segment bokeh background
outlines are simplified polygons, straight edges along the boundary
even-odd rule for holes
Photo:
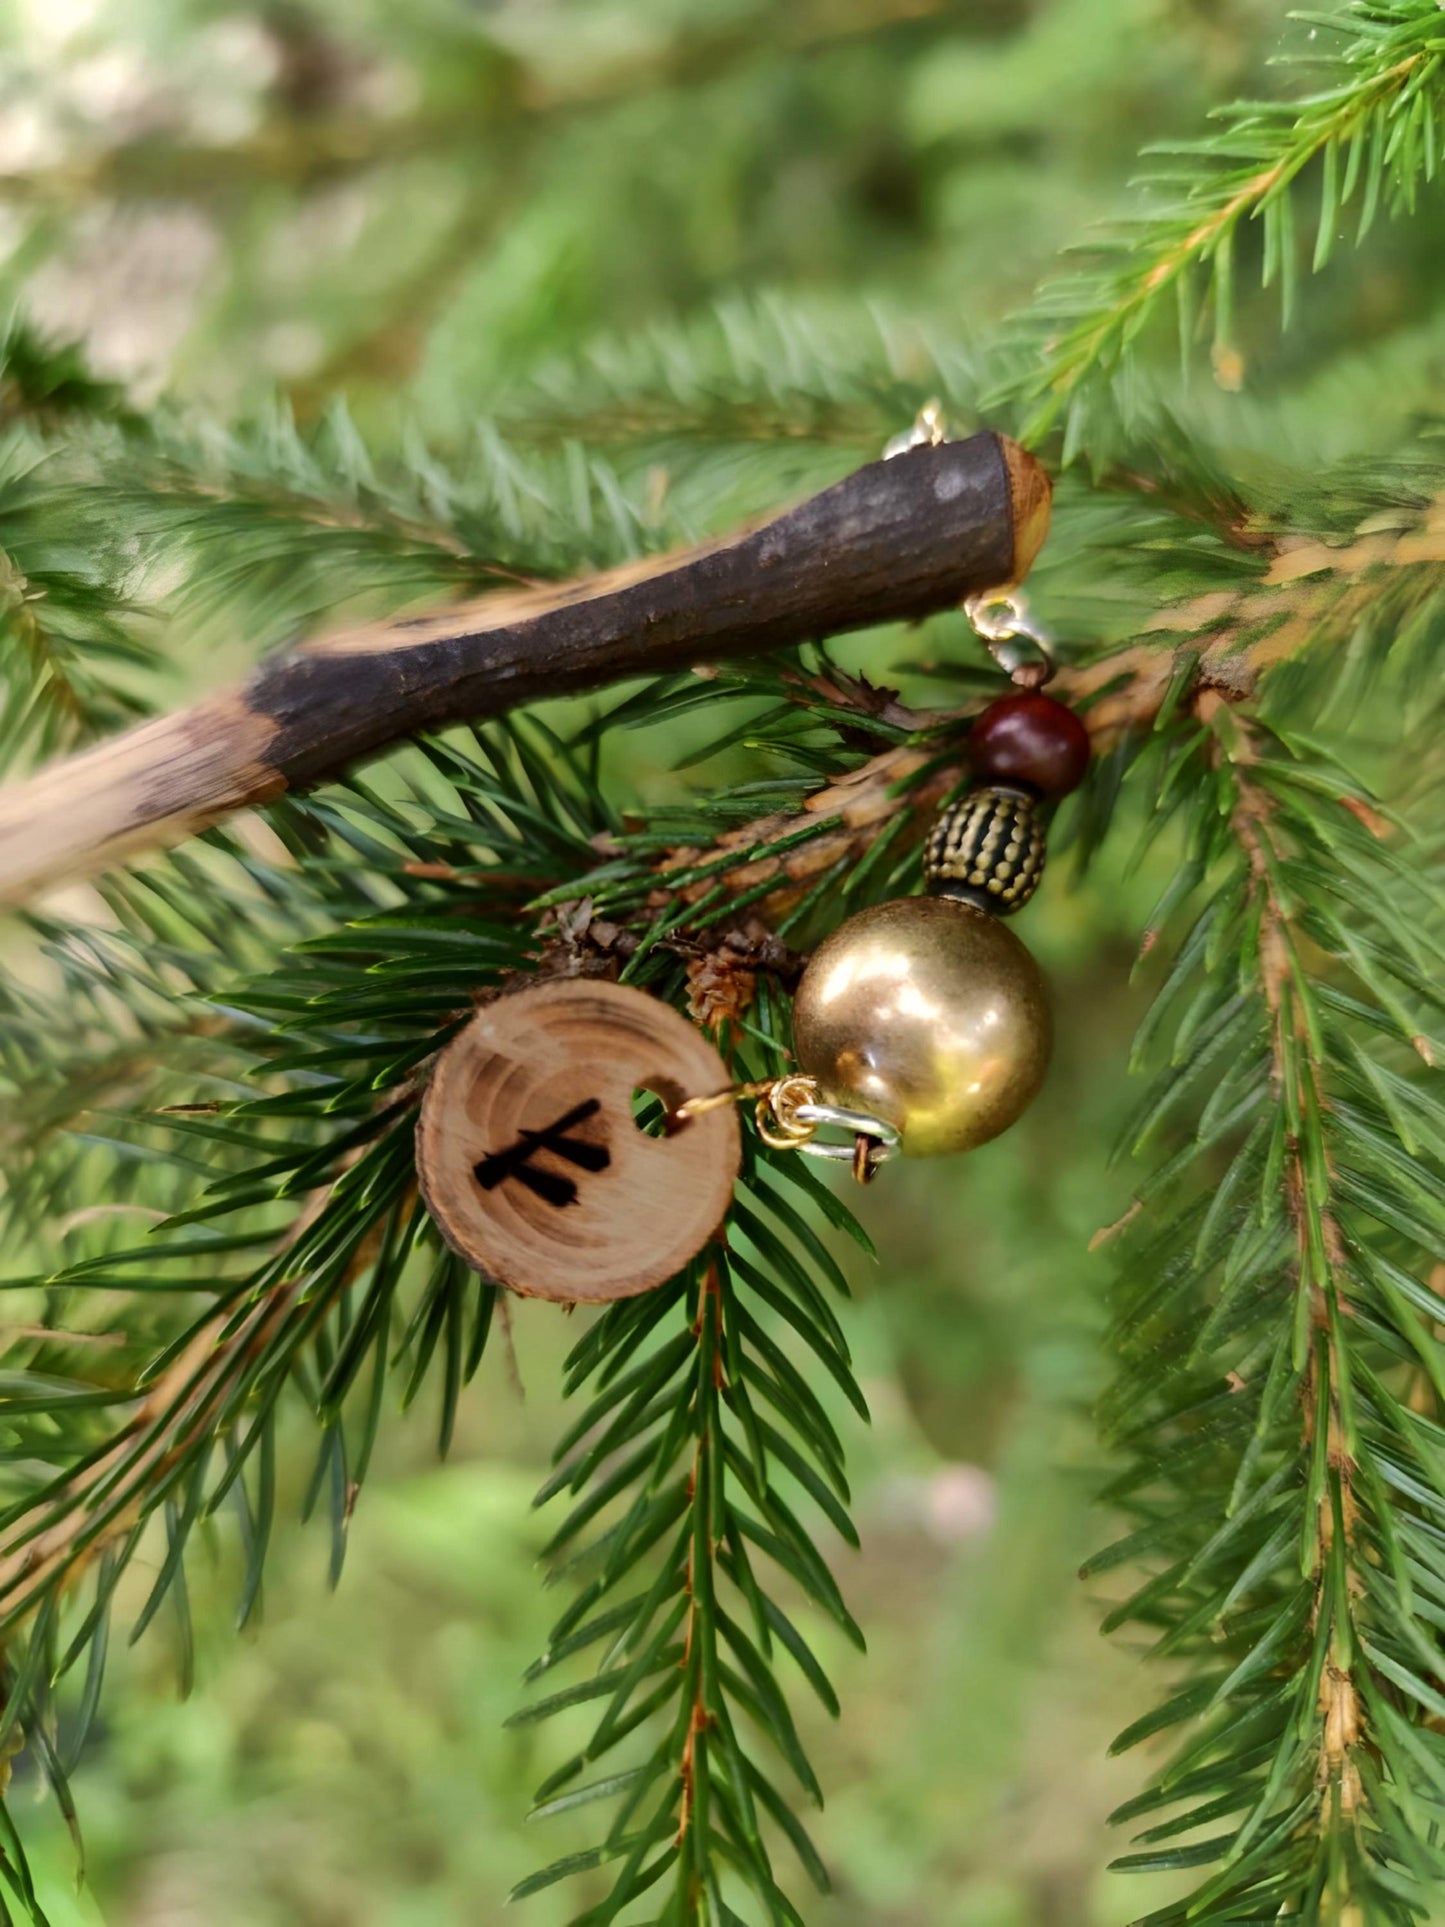
[[[682,503],[705,453],[710,517],[775,502],[856,462],[874,387],[941,367],[966,396],[978,350],[1067,244],[1119,205],[1139,145],[1197,129],[1210,104],[1264,85],[1286,21],[1269,0],[294,0],[247,8],[190,0],[13,0],[0,11],[0,287],[46,329],[83,341],[95,371],[209,420],[283,408],[314,427],[338,393],[375,447],[457,450],[490,431],[562,445],[578,434]],[[811,1626],[845,1704],[840,1726],[799,1707],[829,1803],[816,1828],[837,1892],[807,1906],[815,1927],[1106,1927],[1144,1911],[1168,1890],[1108,1875],[1107,1812],[1140,1785],[1147,1757],[1107,1758],[1109,1740],[1156,1692],[1131,1653],[1102,1641],[1079,1561],[1106,1536],[1088,1408],[1099,1383],[1107,1254],[1090,1240],[1128,1206],[1131,1176],[1108,1156],[1127,1102],[1123,1063],[1147,993],[1131,979],[1137,933],[1170,863],[1166,850],[1133,867],[1128,817],[1082,881],[1060,859],[1023,930],[1056,982],[1061,1049],[1048,1094],[1012,1137],[963,1163],[891,1170],[860,1206],[884,1261],[848,1260],[857,1295],[849,1326],[874,1418],[866,1436],[849,1417],[864,1552],[827,1548],[872,1647],[866,1660]],[[191,1575],[196,1691],[181,1698],[175,1648],[160,1628],[113,1665],[106,1719],[78,1780],[89,1886],[66,1901],[70,1847],[54,1816],[34,1821],[60,1927],[415,1927],[499,1919],[511,1884],[569,1846],[566,1824],[527,1828],[526,1797],[563,1741],[503,1728],[548,1621],[531,1499],[560,1426],[556,1367],[574,1332],[548,1309],[519,1306],[467,1399],[450,1463],[438,1468],[426,1413],[394,1426],[359,1507],[340,1592],[327,1591],[325,1532],[278,1529],[261,1625],[233,1638],[235,1561],[224,1531]],[[1339,344],[1406,332],[1441,264],[1419,235],[1393,228],[1375,242],[1369,265],[1314,284],[1288,345],[1262,341],[1249,381],[1302,393]],[[678,767],[699,740],[685,723],[629,738],[617,780],[654,799],[746,772],[745,750],[704,773]],[[839,660],[926,693],[899,663],[971,647],[957,622],[847,643]],[[214,619],[182,673],[211,682],[257,643]],[[568,1893],[554,1888],[518,1913],[536,1927],[568,1918]]]

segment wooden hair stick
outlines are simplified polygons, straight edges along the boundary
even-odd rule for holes
[[[528,702],[938,611],[972,593],[1021,582],[1047,533],[1052,487],[1036,460],[1013,442],[988,430],[961,441],[921,446],[862,469],[777,517],[720,540],[567,583],[475,597],[426,616],[396,618],[319,638],[266,659],[243,685],[70,757],[0,792],[0,901],[20,902],[57,883],[94,873],[128,852],[193,833],[243,807],[326,780],[418,731],[494,716]]]

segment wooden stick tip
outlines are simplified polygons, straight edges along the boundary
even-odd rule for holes
[[[1048,533],[1051,520],[1052,482],[1047,472],[1035,456],[1007,436],[998,437],[1007,470],[1014,534],[1013,583],[1021,583],[1027,575]]]

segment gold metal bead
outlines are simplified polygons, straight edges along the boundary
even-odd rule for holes
[[[989,1141],[1014,1122],[1038,1092],[1048,1067],[1053,1028],[1044,980],[1030,952],[997,918],[962,899],[918,896],[876,906],[848,919],[817,950],[800,980],[794,1007],[795,1053],[799,1071],[815,1079],[826,1102],[872,1114],[899,1129],[905,1154],[932,1155],[964,1151]]]

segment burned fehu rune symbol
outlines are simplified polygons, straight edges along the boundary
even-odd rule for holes
[[[690,1095],[720,1091],[730,1072],[706,1037],[676,1009],[635,987],[598,979],[561,977],[517,988],[482,1004],[466,1027],[439,1052],[423,1098],[417,1128],[417,1176],[432,1221],[451,1249],[488,1280],[522,1294],[562,1304],[614,1302],[674,1279],[719,1231],[741,1163],[741,1136],[735,1105],[701,1112],[662,1135],[651,1135],[637,1116],[639,1093],[647,1091],[674,1112]]]
[[[600,1101],[594,1097],[583,1101],[542,1129],[520,1128],[516,1142],[504,1151],[490,1154],[474,1166],[475,1177],[483,1190],[489,1192],[512,1177],[548,1204],[558,1208],[577,1203],[578,1187],[572,1177],[534,1166],[532,1160],[543,1151],[591,1173],[607,1169],[612,1159],[606,1146],[567,1134],[601,1109]]]

